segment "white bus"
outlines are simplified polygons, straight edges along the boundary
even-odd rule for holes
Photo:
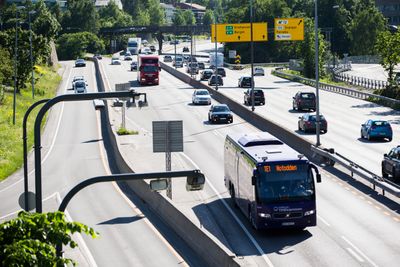
[[[138,55],[140,53],[141,47],[141,38],[137,37],[133,38],[130,38],[128,39],[127,50],[128,51],[133,55]]]

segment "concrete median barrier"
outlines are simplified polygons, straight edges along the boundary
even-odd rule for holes
[[[210,234],[199,228],[175,207],[173,203],[158,193],[151,191],[148,184],[143,181],[132,181],[127,183],[134,193],[145,202],[148,207],[164,221],[170,228],[174,230],[195,253],[206,262],[208,266],[225,266],[227,267],[240,266],[235,259],[235,255],[223,246],[217,243]],[[117,137],[113,131],[109,120],[108,105],[101,113],[102,129],[103,138],[111,168],[114,168],[113,173],[129,173],[133,172],[134,167],[128,165],[120,151],[120,145]],[[97,60],[94,60],[95,66],[97,83],[99,87],[98,91],[105,91],[103,77]],[[180,77],[190,82],[190,77],[188,79],[183,76]]]

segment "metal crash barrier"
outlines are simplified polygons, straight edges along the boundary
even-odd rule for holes
[[[326,163],[332,166],[336,163],[340,164],[342,166],[351,172],[351,176],[354,177],[354,174],[366,180],[372,184],[375,191],[377,186],[379,188],[382,190],[382,194],[385,195],[386,192],[396,197],[400,198],[400,186],[371,172],[359,165],[355,163],[349,159],[338,153],[334,152],[334,149],[323,149],[315,146],[311,146],[311,150],[316,154],[324,158]]]

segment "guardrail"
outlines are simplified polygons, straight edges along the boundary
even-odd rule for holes
[[[328,164],[332,165],[336,162],[351,172],[351,178],[355,174],[361,178],[369,182],[373,185],[373,189],[376,190],[376,187],[381,188],[383,196],[387,192],[399,198],[400,196],[400,186],[395,184],[390,181],[379,176],[362,167],[356,163],[347,158],[340,154],[333,151],[333,149],[322,149],[318,147],[311,146],[311,150],[322,157],[327,159]]]
[[[369,89],[381,89],[385,88],[388,84],[388,82],[386,81],[371,79],[363,77],[352,76],[352,75],[344,73],[338,73],[334,72],[333,76],[334,76],[335,81],[341,81],[346,83],[352,85],[363,87]]]
[[[358,90],[345,87],[328,84],[319,82],[319,88],[326,91],[337,93],[351,97],[368,101],[377,103],[394,108],[399,107],[400,105],[400,101],[398,100],[370,93],[364,92]],[[293,81],[301,83],[314,87],[316,86],[316,80],[310,79],[295,75],[286,73],[279,71],[275,70],[271,73],[279,77]]]
[[[211,92],[214,99],[219,102],[228,104],[234,113],[238,115],[252,125],[263,131],[267,131],[309,158],[312,158],[320,163],[327,163],[332,166],[335,163],[341,164],[351,171],[351,175],[356,174],[372,183],[375,191],[377,186],[382,189],[383,193],[388,192],[397,197],[400,197],[400,186],[393,184],[379,176],[367,170],[356,163],[346,158],[338,153],[334,153],[333,150],[328,150],[315,147],[312,143],[280,125],[279,125],[252,111],[246,107],[211,87],[201,82],[191,78],[190,76],[175,69],[166,64],[162,63],[161,65],[163,69],[184,82],[187,83],[195,88],[204,88]],[[354,94],[358,92],[357,90],[347,89],[355,92]],[[311,81],[313,80],[307,79],[305,79]]]

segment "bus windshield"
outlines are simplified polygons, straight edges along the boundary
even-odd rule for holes
[[[311,200],[314,196],[314,190],[313,175],[311,170],[307,164],[303,163],[301,164],[288,162],[290,163],[286,163],[270,164],[259,167],[259,174],[257,181],[257,194],[259,199],[262,203],[281,202],[286,202],[304,200]]]

